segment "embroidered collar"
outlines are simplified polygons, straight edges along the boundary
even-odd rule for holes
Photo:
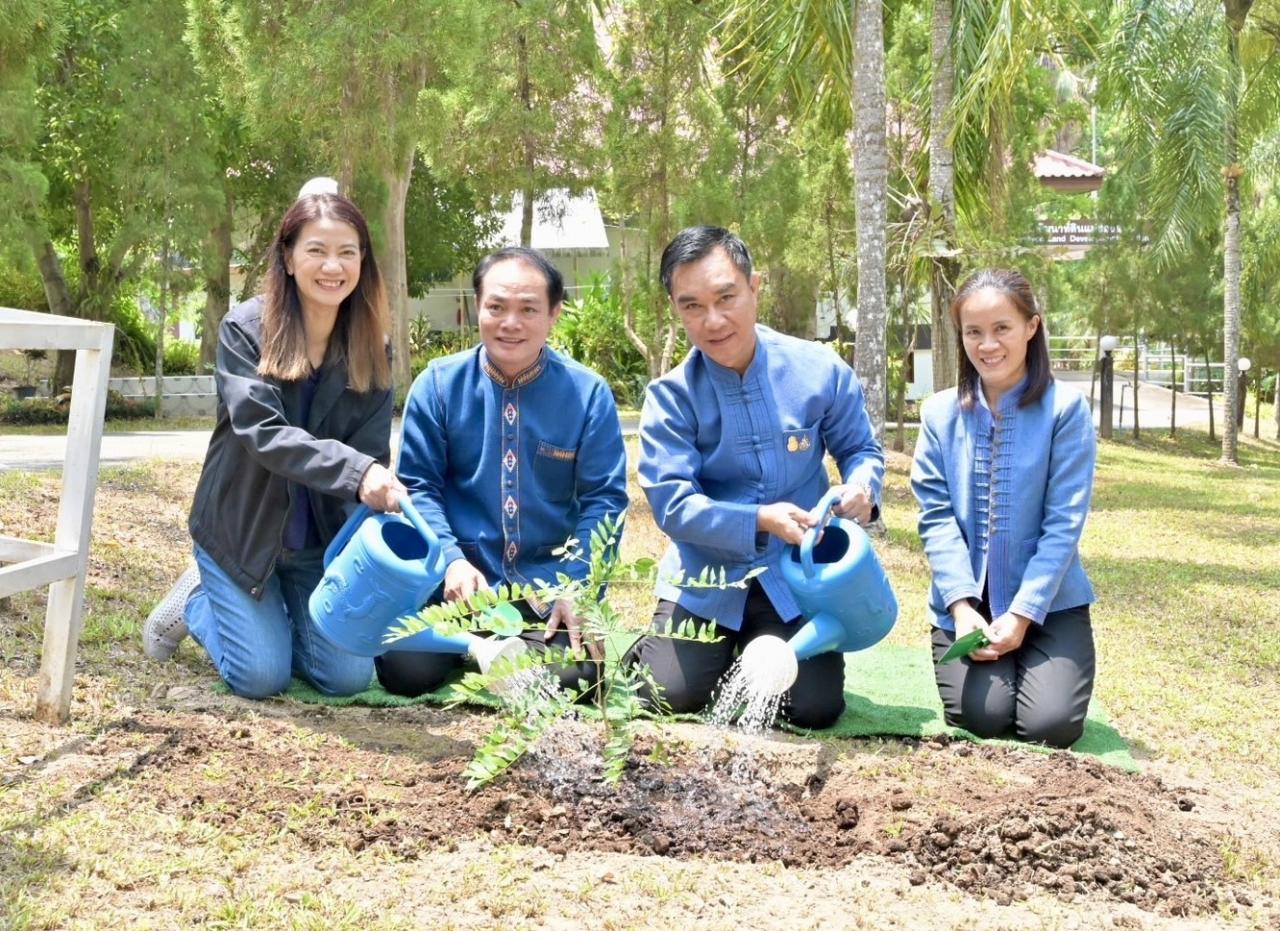
[[[511,378],[506,377],[491,361],[482,345],[480,351],[481,368],[492,380],[505,389],[513,389],[523,387],[538,378],[546,368],[548,351],[544,345],[537,359],[529,366]]]
[[[746,370],[740,375],[733,369],[722,365],[700,350],[695,350],[702,359],[713,378],[734,386],[745,384],[763,373],[766,365],[765,358],[766,354],[765,341],[762,337],[762,332],[768,329],[757,323],[754,327],[755,335],[755,347],[753,356]]]
[[[990,413],[1002,415],[1016,408],[1019,400],[1027,388],[1029,376],[1025,376],[1022,380],[1003,394],[998,402],[996,410],[992,411],[989,405],[979,379],[976,386],[977,405]]]

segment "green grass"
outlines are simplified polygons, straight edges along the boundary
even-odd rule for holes
[[[105,915],[135,926],[411,928],[408,914],[357,894],[376,886],[395,896],[426,881],[432,902],[486,896],[494,926],[543,926],[559,917],[555,900],[537,890],[552,858],[532,850],[498,847],[468,867],[451,869],[447,850],[404,863],[375,851],[352,855],[339,846],[299,847],[288,826],[321,829],[333,808],[319,793],[239,817],[230,827],[217,827],[154,808],[148,794],[174,775],[131,766],[132,755],[82,760],[80,772],[59,773],[57,748],[91,740],[171,686],[213,682],[214,674],[198,649],[183,649],[172,664],[153,664],[140,655],[140,621],[189,557],[183,524],[199,464],[153,462],[106,470],[100,474],[84,628],[76,677],[75,717],[68,729],[21,728],[20,735],[0,739],[0,928],[92,927]],[[1093,618],[1100,656],[1097,693],[1118,730],[1135,742],[1136,755],[1173,761],[1231,786],[1266,788],[1280,779],[1280,634],[1274,597],[1280,589],[1280,444],[1243,443],[1240,469],[1219,465],[1220,450],[1204,434],[1188,433],[1175,440],[1149,432],[1140,444],[1120,440],[1101,444],[1094,506],[1081,547],[1098,594]],[[884,500],[887,535],[875,541],[903,608],[892,641],[923,647],[929,632],[924,602],[930,577],[915,529],[908,456],[890,453]],[[30,711],[44,618],[44,595],[24,592],[0,605],[0,723],[21,721]],[[57,473],[0,472],[0,523],[8,533],[45,540],[52,536],[59,482]],[[695,900],[698,889],[662,861],[617,880],[638,892],[654,889],[653,902]],[[623,556],[659,555],[665,544],[634,479]],[[282,769],[277,785],[360,784],[374,775],[327,766]],[[1253,843],[1227,840],[1222,853],[1234,875],[1249,879],[1274,870]],[[611,589],[618,609],[642,629],[653,614],[653,594],[645,585]],[[201,763],[200,777],[213,787],[233,776],[237,760],[214,753]],[[323,732],[298,728],[281,744],[282,759],[298,758]],[[162,735],[140,730],[132,740],[133,753],[160,746]],[[27,768],[20,760],[47,756],[45,769]]]
[[[112,419],[104,421],[104,433],[210,431],[214,428],[214,417],[180,417],[156,419],[152,417],[133,419]],[[35,425],[4,425],[3,430],[6,435],[60,436],[66,434],[66,424],[37,424]]]
[[[1218,465],[1218,447],[1194,432],[1175,441],[1156,436],[1141,443],[1105,443],[1100,450],[1097,489],[1081,552],[1099,595],[1093,616],[1100,654],[1099,693],[1124,729],[1152,752],[1255,785],[1280,774],[1280,628],[1276,624],[1276,593],[1280,591],[1280,456],[1272,445],[1242,445],[1240,469]]]

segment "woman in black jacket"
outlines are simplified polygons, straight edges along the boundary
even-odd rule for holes
[[[335,193],[304,193],[285,215],[271,249],[264,293],[232,309],[220,325],[216,367],[219,410],[189,519],[196,561],[145,620],[143,650],[154,659],[168,659],[188,632],[205,648],[229,687],[240,696],[259,698],[283,692],[295,673],[329,695],[353,694],[370,684],[373,660],[344,653],[319,636],[309,621],[308,598],[323,574],[322,552],[358,500],[378,511],[395,511],[404,488],[387,467],[393,398],[387,349],[388,309],[364,217],[351,201]]]

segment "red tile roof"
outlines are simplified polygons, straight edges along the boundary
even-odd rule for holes
[[[1037,179],[1064,178],[1103,178],[1107,172],[1102,167],[1082,159],[1052,150],[1046,150],[1034,156],[1033,171]]]

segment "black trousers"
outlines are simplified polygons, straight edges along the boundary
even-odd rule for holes
[[[465,657],[458,654],[405,651],[393,650],[375,658],[375,669],[380,683],[388,692],[409,697],[415,697],[437,689],[464,663]],[[599,665],[588,658],[578,662],[548,667],[564,690],[577,691],[585,681],[587,696],[591,695],[599,677]],[[536,628],[523,631],[520,635],[530,649],[544,651],[549,646],[570,648],[570,639],[565,629],[558,630],[550,641],[544,641],[544,621],[525,601],[516,603],[527,625]]]
[[[716,632],[722,639],[710,644],[646,634],[633,645],[623,662],[648,664],[667,704],[674,713],[697,713],[712,703],[718,684],[743,646],[757,637],[770,634],[788,640],[798,628],[797,623],[784,623],[756,579],[751,582],[740,631],[716,624]],[[833,724],[844,710],[844,655],[837,653],[824,653],[799,663],[797,680],[784,697],[782,716],[797,727],[824,728]],[[659,600],[654,616],[652,629],[662,632],[691,618],[696,623],[707,623],[670,600]],[[657,706],[650,689],[645,685],[639,694],[652,708]]]
[[[934,627],[932,635],[935,676],[947,723],[967,730],[981,737],[1010,737],[1066,749],[1082,735],[1095,678],[1095,652],[1088,604],[1048,614],[1043,624],[1030,624],[1021,647],[993,661],[979,662],[965,657],[943,665],[937,662],[955,640],[955,633]],[[977,609],[989,620],[990,610],[984,601]]]

